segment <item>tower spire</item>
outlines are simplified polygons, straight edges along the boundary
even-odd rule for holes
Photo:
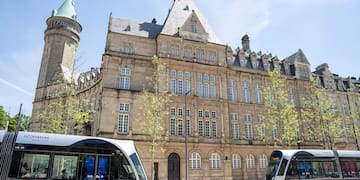
[[[72,0],[65,0],[63,4],[56,10],[53,10],[52,15],[53,16],[57,16],[66,17],[74,20],[77,21],[77,15],[75,10],[74,1]]]

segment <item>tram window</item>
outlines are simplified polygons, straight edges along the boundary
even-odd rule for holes
[[[75,179],[77,170],[77,166],[78,158],[77,156],[69,156],[59,155],[55,155],[54,158],[54,160],[52,172],[52,179]]]
[[[278,176],[283,176],[287,165],[288,164],[288,160],[287,159],[283,159],[283,160],[280,166],[279,173],[278,171]]]
[[[292,165],[292,166],[297,169],[297,173],[296,176],[300,178],[321,178],[338,177],[339,175],[336,169],[335,163],[333,161],[319,160],[314,160],[310,161],[304,160],[299,160],[295,162],[297,163]]]
[[[360,159],[356,158],[342,158],[341,160],[340,158],[341,165],[341,169],[344,177],[360,177]]]
[[[21,168],[19,172],[19,177],[23,179],[31,179],[35,178],[40,179],[46,179],[47,177],[48,172],[50,155],[42,154],[35,154],[25,153],[21,164]]]
[[[135,153],[131,155],[130,156],[130,157],[134,164],[137,172],[138,172],[139,177],[141,180],[146,178],[144,177],[146,176],[144,172],[143,171],[142,166],[138,157]]]
[[[111,162],[111,166],[112,170],[110,171],[114,174],[111,174],[111,179],[124,179],[129,180],[136,179],[134,175],[134,173],[131,166],[128,161],[123,155],[124,154],[120,154],[115,156]]]

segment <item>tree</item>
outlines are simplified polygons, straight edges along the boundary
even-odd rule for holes
[[[152,90],[143,90],[138,98],[140,99],[142,106],[142,112],[139,116],[147,118],[142,126],[142,129],[145,135],[145,139],[151,141],[151,148],[149,151],[151,155],[151,161],[152,165],[151,172],[151,179],[155,178],[154,177],[154,168],[155,154],[157,149],[163,145],[167,141],[168,137],[165,129],[162,124],[162,120],[168,115],[168,111],[166,109],[166,105],[171,102],[169,92],[160,90],[160,83],[163,76],[164,78],[166,68],[164,63],[156,56],[153,55],[152,62],[154,69],[152,76],[148,78]]]
[[[18,119],[19,119],[19,114],[17,114],[13,117],[12,117],[7,113],[4,111],[3,106],[0,106],[0,130],[5,129],[7,124],[7,122],[9,122],[8,127],[8,131],[13,132],[15,132]],[[20,114],[21,117],[20,118],[21,122],[19,131],[20,130],[21,131],[27,130],[29,125],[30,117],[24,114]]]
[[[307,89],[307,94],[304,101],[305,102],[305,106],[302,110],[303,117],[305,126],[304,130],[308,140],[317,142],[322,142],[325,149],[333,149],[335,143],[335,139],[341,137],[345,131],[344,123],[341,117],[338,113],[335,107],[336,107],[333,101],[330,97],[330,92],[327,92],[325,88],[319,86],[319,82],[316,76],[312,81],[310,85]]]
[[[16,127],[16,123],[12,122],[14,120],[9,116],[8,112],[7,114],[3,108],[3,106],[0,106],[0,129],[5,129],[8,121],[9,123],[9,128],[10,126],[9,130],[10,129],[12,124],[15,124],[15,125]],[[15,128],[15,127],[13,128],[14,130]]]
[[[80,98],[76,89],[74,81],[68,82],[66,80],[62,80],[58,85],[56,89],[58,93],[56,93],[54,98],[48,101],[51,101],[46,108],[38,114],[38,119],[40,123],[40,131],[42,132],[55,133],[66,134],[70,132],[76,134],[77,130],[81,130],[84,124],[89,123],[91,115],[94,111],[90,108],[92,105],[90,101],[86,98],[82,97]],[[73,132],[70,131],[73,130]]]
[[[260,124],[259,129],[260,137],[264,142],[269,143],[273,143],[275,146],[280,145],[284,148],[289,146],[296,145],[299,141],[298,135],[299,131],[299,125],[298,112],[296,111],[295,104],[290,100],[289,93],[286,87],[286,81],[285,77],[281,76],[279,68],[272,71],[268,71],[269,79],[267,86],[263,88],[264,100],[264,105],[266,109],[265,118],[264,123]]]
[[[360,150],[359,141],[358,143],[358,138],[360,135],[360,96],[359,94],[360,86],[359,84],[355,84],[357,85],[353,88],[349,88],[347,96],[350,109],[349,120],[350,118],[352,129],[353,130],[348,132],[350,132],[349,135],[355,138],[356,143],[357,147],[357,150]]]

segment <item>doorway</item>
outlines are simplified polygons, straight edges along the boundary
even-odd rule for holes
[[[171,153],[168,158],[168,179],[175,180],[180,180],[180,156],[176,153]]]

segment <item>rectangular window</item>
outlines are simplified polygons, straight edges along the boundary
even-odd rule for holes
[[[187,58],[192,58],[193,56],[192,47],[186,46],[184,48],[184,57]]]
[[[203,81],[209,81],[209,75],[208,74],[204,74]]]
[[[199,136],[203,136],[203,121],[198,121],[198,132]]]
[[[230,117],[231,121],[238,121],[238,114],[234,113],[233,113],[229,115],[231,116]]]
[[[183,110],[184,109],[180,108],[178,110],[178,116],[183,116]]]
[[[200,110],[198,112],[198,117],[201,118],[203,117],[203,112],[204,111]]]
[[[251,122],[252,120],[251,115],[247,114],[247,116],[246,114],[244,118],[245,122]]]
[[[199,73],[197,75],[197,81],[202,81],[202,75],[203,74]]]
[[[183,136],[183,121],[182,120],[178,120],[178,134],[179,136]]]
[[[256,84],[255,86],[256,92],[256,103],[259,104],[263,104],[263,100],[261,86],[260,84]]]
[[[170,135],[172,136],[176,136],[176,120],[174,119],[170,119]]]
[[[263,126],[259,126],[258,129],[258,136],[263,139],[264,137],[265,139],[265,127]]]
[[[183,78],[183,72],[182,71],[178,71],[178,78]]]
[[[205,83],[204,86],[204,97],[207,98],[209,97],[209,84]]]
[[[258,115],[258,123],[263,123],[264,121],[264,117],[262,115]]]
[[[205,53],[204,49],[197,48],[196,51],[196,58],[200,60],[206,59],[205,58]]]
[[[210,82],[215,83],[215,76],[214,75],[210,75]]]
[[[191,90],[190,92],[191,88],[191,85],[190,80],[185,80],[185,90],[184,94],[187,93],[187,96],[191,95]]]
[[[230,87],[228,91],[230,92],[228,92],[229,94],[229,100],[235,102],[237,101],[236,96],[236,91],[234,87]]]
[[[177,73],[176,70],[172,70],[171,73],[171,77],[176,78],[177,77]]]
[[[247,82],[244,82],[242,83],[243,87],[243,102],[246,103],[250,103],[250,93],[249,86]]]
[[[211,84],[210,87],[210,98],[215,99],[216,99],[216,89],[215,85]]]
[[[175,56],[179,56],[180,52],[179,54],[179,48],[180,50],[179,45],[172,45],[171,44],[170,49],[169,51],[170,55]]]
[[[170,83],[170,90],[172,94],[175,94],[176,92],[176,80],[174,79],[172,79]]]
[[[208,58],[210,62],[216,62],[217,58],[216,53],[216,51],[208,51]]]
[[[214,112],[211,112],[212,119],[213,117],[214,119],[218,117],[217,116],[216,112],[212,111]]]
[[[120,88],[121,89],[130,89],[130,78],[128,77],[123,77],[125,76],[121,77],[120,78],[120,86],[119,84]]]
[[[190,79],[191,77],[190,72],[185,72],[185,77],[186,79]]]
[[[207,121],[205,123],[205,135],[206,137],[210,137],[210,123],[211,122]]]
[[[214,121],[212,123],[212,135],[215,139],[217,136],[217,123],[218,122]]]
[[[121,114],[119,115],[118,124],[118,133],[128,133],[128,130],[129,118],[128,114]]]
[[[239,124],[237,123],[232,123],[232,138],[235,139],[239,139],[240,138],[239,129]]]
[[[133,52],[132,44],[130,43],[124,42],[123,45],[122,49],[121,47],[121,52],[124,53],[128,54],[132,54]]]
[[[253,139],[253,133],[252,124],[245,124],[245,135],[246,139]]]
[[[203,86],[201,82],[196,83],[198,84],[197,90],[198,90],[197,94],[199,97],[203,97]]]
[[[129,112],[130,110],[130,104],[120,104],[120,112]]]
[[[120,75],[124,75],[129,76],[131,75],[131,70],[128,68],[121,68],[121,70]]]
[[[210,112],[209,111],[205,111],[205,118],[210,118]]]
[[[190,134],[191,130],[190,120],[188,118],[186,121],[186,135],[188,136],[192,135]]]
[[[291,103],[291,104],[295,105],[295,98],[294,91],[291,87],[288,91],[289,93],[289,100]]]
[[[272,131],[272,139],[274,140],[278,138],[278,134],[277,136],[278,132],[277,134],[277,129],[273,128]]]
[[[177,91],[178,95],[183,95],[183,80],[178,80],[178,93]]]
[[[176,109],[175,108],[171,108],[170,111],[170,116],[176,116]]]

